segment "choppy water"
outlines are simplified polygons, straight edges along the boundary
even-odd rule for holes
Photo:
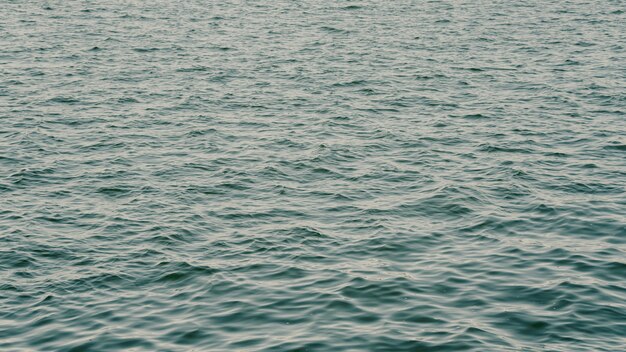
[[[620,351],[626,349],[626,3],[622,1],[210,1],[1,1],[0,8],[0,351]]]

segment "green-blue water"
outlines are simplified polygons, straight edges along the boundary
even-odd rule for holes
[[[625,1],[401,0],[113,1],[0,0],[0,351],[626,351],[626,5]]]

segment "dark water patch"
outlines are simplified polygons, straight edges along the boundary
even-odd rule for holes
[[[69,104],[73,104],[81,102],[76,98],[59,96],[48,100],[48,102],[52,103]]]
[[[355,80],[353,81],[338,83],[333,84],[333,87],[350,87],[359,86],[367,84],[367,81],[363,80]]]
[[[193,266],[185,263],[174,266],[160,262],[159,267],[168,267],[167,272],[163,275],[157,278],[155,282],[157,283],[166,284],[183,283],[188,280],[197,279],[210,276],[216,273],[218,271],[213,269],[202,267]]]
[[[531,154],[533,150],[522,148],[515,148],[511,147],[499,146],[487,144],[484,144],[480,146],[479,150],[484,152],[491,153],[514,153]]]
[[[626,144],[610,144],[612,145],[607,145],[602,148],[606,150],[607,150],[626,151]]]
[[[154,48],[145,47],[147,48],[133,48],[132,50],[136,52],[141,53],[155,52],[160,50],[164,50],[161,48],[152,47]]]
[[[131,97],[125,97],[121,98],[117,98],[119,99],[117,101],[122,104],[137,103],[139,103],[139,100],[136,99]]]
[[[464,119],[468,119],[472,120],[477,119],[488,119],[492,118],[490,116],[478,113],[479,114],[468,114],[463,116]]]
[[[127,187],[121,186],[117,187],[102,187],[96,190],[97,193],[107,196],[112,197],[119,197],[127,195],[131,193],[132,189]]]
[[[319,28],[324,32],[342,34],[346,34],[350,32],[349,30],[342,29],[330,26],[323,26]]]
[[[358,5],[348,5],[341,8],[343,10],[359,10],[364,8],[364,6]]]
[[[207,67],[203,66],[195,66],[193,67],[183,68],[179,68],[175,71],[180,72],[203,72],[211,70]]]

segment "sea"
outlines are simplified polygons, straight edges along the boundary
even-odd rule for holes
[[[626,2],[622,0],[220,0],[0,0],[0,351],[173,351],[478,351],[626,351]]]

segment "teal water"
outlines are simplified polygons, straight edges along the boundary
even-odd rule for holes
[[[626,5],[625,1],[416,1],[283,1],[113,1],[0,1],[0,351],[625,351],[626,347]]]

